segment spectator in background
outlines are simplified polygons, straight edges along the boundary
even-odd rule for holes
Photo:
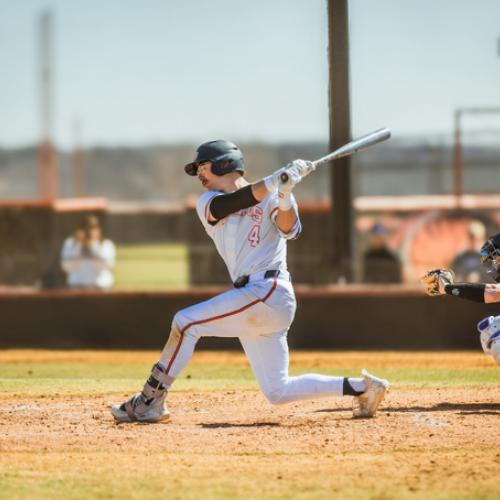
[[[370,239],[369,246],[363,256],[363,283],[401,283],[401,265],[399,257],[388,247],[387,242],[388,231],[382,224],[378,223],[370,229]]]
[[[467,245],[466,249],[457,254],[450,265],[455,274],[455,281],[460,282],[479,283],[484,282],[491,283],[492,281],[485,268],[481,263],[479,251],[486,238],[486,230],[484,225],[478,221],[473,221],[468,225],[467,232]]]
[[[98,219],[94,216],[87,216],[73,235],[65,240],[61,253],[61,265],[67,276],[67,284],[69,288],[98,289],[104,290],[112,288],[114,281],[112,271],[115,261],[116,249],[112,241],[105,239]]]

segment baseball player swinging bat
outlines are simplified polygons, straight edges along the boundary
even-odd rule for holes
[[[340,396],[352,398],[353,417],[371,418],[375,415],[389,387],[389,382],[365,371],[361,371],[361,377],[333,376],[312,373],[293,376],[288,375],[289,357],[287,339],[289,329],[295,316],[296,300],[286,260],[286,244],[300,236],[302,226],[293,189],[316,168],[314,163],[298,159],[251,184],[245,177],[246,169],[242,152],[235,144],[225,140],[204,142],[197,150],[195,160],[183,166],[186,174],[196,178],[204,189],[196,204],[196,211],[201,223],[226,265],[233,288],[207,300],[180,310],[173,316],[169,337],[141,391],[122,403],[112,407],[111,411],[116,422],[157,422],[167,420],[170,416],[165,397],[189,360],[200,337],[237,337],[242,345],[263,395],[272,404],[283,404],[310,398]],[[387,138],[390,134],[384,130],[355,141],[315,163],[320,164],[336,155],[349,154]],[[280,178],[285,172],[288,178],[284,183]]]
[[[381,128],[352,141],[342,146],[336,150],[317,160],[312,162],[314,169],[331,161],[347,156],[349,156],[360,151],[367,149],[377,144],[387,140],[391,137],[391,133],[389,129],[385,128]],[[280,177],[281,183],[286,183],[288,180],[288,173],[283,172]]]

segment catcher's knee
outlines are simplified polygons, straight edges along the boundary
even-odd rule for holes
[[[480,339],[482,347],[485,353],[493,357],[498,365],[500,365],[500,316],[490,316],[485,318],[478,323],[477,328],[480,334]]]
[[[491,355],[499,367],[500,365],[500,337],[499,339],[493,342],[491,349]]]

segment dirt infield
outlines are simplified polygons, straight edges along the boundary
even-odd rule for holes
[[[0,391],[0,479],[7,476],[9,485],[23,498],[27,484],[40,486],[40,478],[50,479],[65,496],[65,485],[82,490],[82,496],[121,496],[138,498],[253,497],[301,497],[305,498],[354,497],[400,498],[405,497],[471,497],[498,498],[500,491],[498,476],[500,469],[500,434],[498,430],[500,400],[498,384],[481,387],[399,387],[392,390],[375,420],[352,419],[349,398],[330,398],[278,406],[270,406],[257,390],[223,389],[173,391],[169,396],[170,422],[154,425],[115,425],[108,408],[130,394],[92,395],[87,396],[48,394],[28,397]],[[41,353],[38,359],[85,359],[88,363],[125,362],[130,353],[106,358],[106,353]],[[441,366],[477,366],[489,361],[485,356],[453,354],[441,355]],[[244,358],[233,354],[199,353],[193,364],[227,363],[242,364]],[[301,353],[293,357],[300,366],[320,366],[333,361],[330,355]],[[371,354],[370,363],[394,366],[404,361],[399,354]],[[0,353],[0,361],[24,362],[31,356],[25,352]],[[422,355],[420,367],[428,367],[439,361],[439,354]],[[347,353],[342,358],[350,367],[367,354]],[[137,481],[144,481],[143,490],[136,491]]]
[[[169,409],[173,413],[169,423],[154,425],[155,438],[150,443],[151,426],[138,424],[128,425],[115,425],[109,412],[110,405],[116,403],[116,398],[65,398],[21,399],[0,401],[1,451],[58,451],[79,448],[89,450],[132,448],[142,447],[147,441],[150,452],[163,451],[189,453],[232,452],[236,450],[240,453],[290,453],[318,451],[340,453],[359,451],[395,451],[404,447],[414,448],[425,447],[429,452],[447,447],[489,447],[498,435],[498,421],[500,406],[497,389],[476,390],[473,395],[465,389],[447,389],[428,392],[409,390],[390,395],[376,418],[370,420],[352,419],[349,399],[308,401],[281,406],[269,406],[260,394],[252,391],[224,391],[173,393],[169,400]]]

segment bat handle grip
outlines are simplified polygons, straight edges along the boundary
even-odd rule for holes
[[[289,178],[288,174],[285,172],[284,172],[280,174],[280,179],[282,183],[284,183],[288,182]]]

